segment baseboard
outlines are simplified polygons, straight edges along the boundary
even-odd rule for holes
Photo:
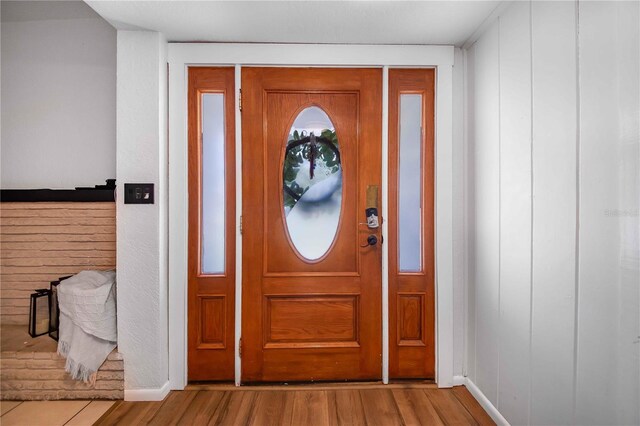
[[[498,410],[482,392],[468,377],[464,377],[464,384],[469,391],[494,421],[498,425],[510,426],[505,418],[501,414]],[[455,382],[455,376],[454,379]]]
[[[161,401],[167,396],[170,391],[170,383],[168,380],[162,387],[158,388],[127,389],[124,390],[124,397],[125,401]]]
[[[452,384],[453,382],[453,386],[461,386],[465,385],[466,379],[466,377],[464,376],[455,376],[454,374]]]

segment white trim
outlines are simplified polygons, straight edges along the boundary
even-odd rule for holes
[[[436,93],[436,333],[436,380],[440,387],[451,387],[453,382],[453,340],[452,221],[452,183],[453,163],[452,154],[452,69],[454,58],[453,46],[355,45],[325,45],[198,43],[170,43],[168,48],[170,69],[169,82],[170,103],[169,108],[170,147],[169,184],[170,193],[169,220],[169,352],[169,376],[172,389],[184,389],[187,383],[187,278],[188,226],[187,213],[188,199],[187,126],[187,66],[192,65],[235,65],[237,74],[239,64],[246,66],[264,65],[271,66],[391,67],[433,67],[437,68]],[[241,248],[241,240],[236,232],[237,253],[236,282],[236,303],[241,302]],[[236,132],[236,153],[237,177],[241,179],[241,167],[238,167],[241,135]],[[239,384],[240,362],[236,340],[236,384]],[[236,114],[236,131],[241,130],[241,122]],[[237,181],[238,189],[241,191],[241,181]],[[388,125],[384,119],[383,130]],[[236,198],[241,202],[241,195]]]
[[[382,188],[381,192],[382,208],[382,218],[381,233],[383,241],[388,241],[388,177],[389,171],[388,166],[389,162],[388,145],[388,121],[389,113],[388,109],[389,89],[389,66],[383,66],[382,107],[382,171],[381,182]],[[385,385],[389,383],[389,307],[388,303],[389,289],[389,277],[388,273],[389,261],[388,244],[382,244],[382,266],[381,270],[382,276],[382,381]]]
[[[467,388],[477,401],[482,407],[496,423],[498,425],[510,426],[508,422],[502,415],[498,410],[482,392],[467,376],[464,383]]]
[[[187,121],[187,90],[188,84],[185,64],[178,65],[170,60],[169,78],[169,194],[169,307],[169,380],[171,389],[183,390],[187,383],[187,314],[188,220],[188,192]]]
[[[167,396],[171,389],[170,381],[166,381],[162,387],[158,388],[127,389],[124,390],[124,401],[162,401]]]
[[[465,385],[466,381],[466,377],[461,375],[455,375],[457,376],[453,376],[453,386],[461,386]]]
[[[235,153],[236,161],[235,165],[236,193],[236,232],[235,236],[236,250],[235,291],[235,383],[238,387],[241,382],[241,369],[240,344],[242,325],[242,237],[240,229],[242,210],[242,125],[240,107],[239,103],[241,84],[241,66],[236,64],[235,69],[235,143]]]
[[[435,290],[436,302],[436,381],[439,387],[451,387],[453,383],[453,244],[453,89],[453,65],[437,67],[436,92],[435,178],[436,182],[435,195],[435,268],[436,286]]]
[[[330,45],[310,44],[255,44],[233,43],[169,43],[169,63],[195,64],[230,64],[277,66],[386,66],[416,67],[453,65],[454,57],[453,46],[401,45],[344,45],[334,44]]]

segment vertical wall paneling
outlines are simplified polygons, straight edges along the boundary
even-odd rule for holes
[[[466,348],[467,376],[511,424],[640,424],[640,285],[640,217],[640,29],[640,5],[636,2],[512,2],[466,52],[466,91],[465,186]],[[496,119],[491,100],[499,95],[499,115]],[[496,120],[499,126],[498,154],[494,143]],[[498,181],[494,177],[495,158],[499,159]],[[496,267],[499,271],[498,287],[493,286]],[[493,76],[497,56],[498,88]],[[491,208],[498,193],[499,211]],[[494,50],[496,34],[499,38],[499,54]]]
[[[465,328],[464,321],[464,289],[465,285],[464,268],[464,206],[463,193],[464,171],[463,150],[464,144],[463,140],[464,126],[463,114],[464,102],[464,55],[463,50],[456,48],[454,55],[453,80],[453,92],[454,123],[453,130],[453,155],[454,161],[453,188],[454,205],[453,214],[454,231],[453,240],[453,258],[454,266],[453,270],[454,316],[454,358],[453,362],[454,376],[463,376],[464,350],[464,332]]]
[[[474,107],[475,111],[474,126],[471,130],[475,145],[475,172],[474,176],[475,206],[475,223],[476,229],[474,250],[476,261],[474,274],[476,309],[475,315],[476,337],[476,353],[475,382],[493,404],[497,406],[497,389],[498,343],[499,263],[499,142],[499,27],[494,24],[475,46],[475,66]]]
[[[515,2],[500,18],[500,238],[500,302],[498,399],[500,412],[514,424],[524,424],[528,422],[530,368],[530,358],[531,242],[531,63],[530,36],[530,4],[526,2]]]
[[[476,263],[475,250],[475,151],[475,118],[476,114],[474,98],[475,88],[475,52],[476,48],[474,44],[466,51],[465,72],[465,86],[467,101],[465,106],[466,120],[466,126],[464,156],[465,165],[464,170],[465,175],[464,182],[465,225],[466,229],[465,236],[465,277],[466,289],[465,298],[466,312],[465,324],[466,328],[465,339],[465,368],[464,375],[475,381],[476,377],[476,304],[475,267]]]
[[[531,375],[532,381],[531,424],[569,424],[572,420],[573,371],[576,276],[576,138],[577,95],[576,54],[576,4],[572,2],[532,2],[533,110],[533,242],[532,361]]]
[[[580,251],[577,337],[576,424],[636,424],[640,422],[639,405],[640,369],[638,341],[640,324],[638,313],[640,309],[638,267],[638,183],[639,157],[638,146],[640,113],[639,70],[640,52],[638,25],[640,19],[638,2],[579,2],[580,134]]]

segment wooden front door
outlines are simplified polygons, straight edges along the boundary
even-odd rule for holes
[[[380,231],[367,226],[366,207],[376,207],[375,189],[381,185],[381,105],[382,75],[380,69],[243,68],[242,75],[243,210],[242,215],[243,264],[242,311],[242,378],[243,382],[379,379],[381,375],[381,244],[367,245],[370,235],[380,240]]]

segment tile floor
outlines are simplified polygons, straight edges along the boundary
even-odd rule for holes
[[[64,425],[69,426],[90,426],[102,416],[115,402],[109,401],[0,401],[0,425],[5,426],[60,426]]]

